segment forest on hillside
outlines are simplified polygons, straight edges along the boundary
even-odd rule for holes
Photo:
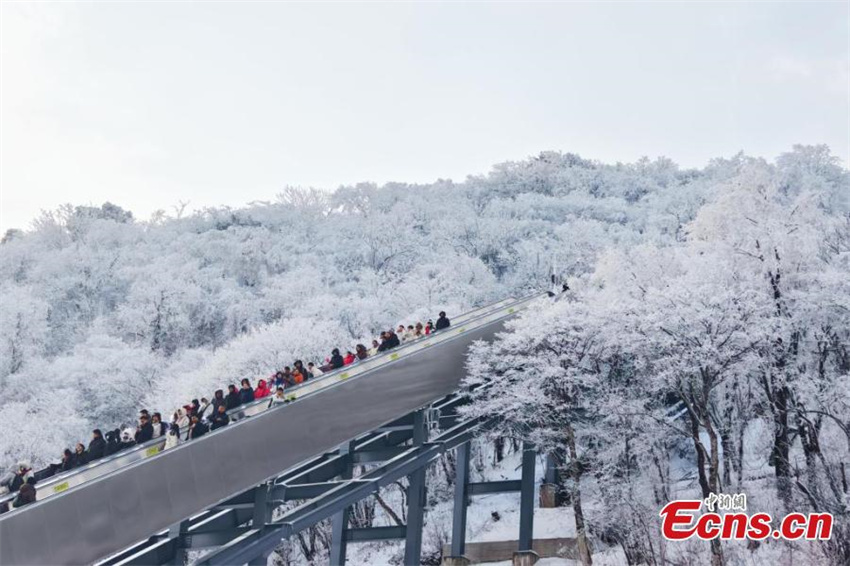
[[[850,224],[848,175],[826,157],[799,148],[771,164],[747,160],[731,175],[716,181],[695,214],[684,214],[676,238],[650,236],[640,242],[616,242],[602,252],[591,272],[575,277],[571,292],[516,321],[497,343],[477,345],[468,365],[468,384],[489,382],[467,410],[470,415],[502,416],[491,435],[533,441],[543,453],[556,455],[562,475],[561,494],[573,509],[583,564],[590,564],[594,550],[606,543],[620,545],[629,564],[825,564],[850,565],[850,514],[847,466],[850,462]],[[776,521],[790,513],[830,513],[834,522],[831,540],[689,541],[672,543],[663,539],[659,511],[674,499],[706,500],[714,494],[745,494],[747,513],[768,512]]]
[[[580,299],[522,322],[543,338],[588,318],[609,318],[606,351],[616,343],[623,355],[640,346],[644,355],[658,345],[624,320],[646,315],[643,325],[667,313],[665,300],[689,305],[688,317],[709,318],[716,313],[692,300],[736,305],[718,332],[736,332],[734,321],[765,308],[763,289],[775,276],[784,300],[805,301],[806,307],[761,320],[759,348],[789,349],[798,315],[810,317],[798,344],[808,354],[822,348],[828,376],[816,382],[804,379],[806,395],[826,395],[821,385],[847,364],[846,355],[847,266],[850,175],[825,146],[797,146],[772,162],[744,155],[714,159],[702,169],[682,169],[666,158],[608,165],[567,153],[546,152],[530,159],[497,165],[486,175],[422,185],[400,184],[343,186],[332,193],[288,186],[271,202],[257,202],[240,209],[216,208],[185,215],[180,208],[140,220],[116,204],[62,206],[35,219],[29,229],[6,232],[0,250],[0,465],[26,458],[37,466],[58,459],[62,449],[90,436],[91,428],[133,423],[141,406],[168,414],[178,405],[239,379],[265,377],[296,358],[322,360],[332,348],[370,339],[389,325],[431,318],[442,308],[454,314],[484,302],[549,287],[552,272],[568,281]],[[643,386],[648,397],[668,390],[679,366],[671,366]],[[659,360],[651,358],[640,370],[654,374]],[[683,332],[676,343],[683,348],[693,338]],[[663,355],[675,358],[671,343]]]

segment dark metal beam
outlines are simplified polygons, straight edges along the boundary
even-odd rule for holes
[[[146,552],[150,549],[159,544],[164,540],[169,541],[167,534],[161,533],[153,536],[127,549],[100,562],[96,563],[96,566],[112,566],[118,564],[125,564],[127,560],[137,554]]]
[[[422,531],[424,519],[424,509],[426,502],[426,466],[423,465],[410,473],[408,477],[407,499],[408,505],[404,558],[404,565],[409,566],[419,566],[421,559]],[[427,439],[427,424],[425,418],[425,410],[414,413],[413,434],[413,442],[415,447],[421,447]]]
[[[469,477],[470,443],[468,442],[459,446],[457,450],[456,475],[455,482],[452,534],[451,543],[451,557],[461,557],[465,552],[467,512]]]
[[[185,537],[185,547],[193,550],[205,548],[218,547],[251,530],[251,527],[238,527],[214,531],[205,531],[194,534],[188,534]]]
[[[352,455],[354,463],[362,464],[360,463],[382,462],[393,458],[405,452],[410,447],[400,446],[395,447],[377,448],[372,450],[360,451],[356,452]]]
[[[251,524],[254,529],[263,527],[272,519],[272,507],[269,498],[270,485],[267,483],[259,485],[255,490],[255,500]],[[267,562],[267,553],[261,553],[249,562],[249,566],[264,566]]]
[[[344,460],[340,455],[335,455],[317,464],[310,468],[304,470],[297,474],[291,476],[286,482],[287,484],[316,483],[326,481],[338,476],[342,471],[344,467]]]
[[[365,542],[400,539],[404,539],[406,535],[406,526],[384,526],[382,527],[359,528],[347,529],[345,533],[346,542]]]
[[[211,531],[219,531],[227,529],[233,529],[245,523],[252,518],[253,513],[253,509],[243,509],[231,509],[221,510],[197,521],[193,521],[187,532],[189,534],[196,534]]]
[[[110,560],[109,563],[124,566],[147,566],[151,564],[165,564],[172,560],[177,550],[177,540],[168,538],[159,540],[139,551],[129,555],[122,554],[121,560],[115,561]]]
[[[287,501],[311,499],[320,496],[333,489],[347,483],[347,480],[343,481],[330,481],[306,484],[284,485],[277,485],[272,489],[273,499],[280,501]]]
[[[503,480],[505,481],[482,482],[469,483],[469,494],[473,496],[500,493],[516,492],[521,491],[521,480]]]
[[[332,533],[330,555],[330,562],[332,566],[340,565],[344,565],[346,561],[347,541],[346,532],[348,525],[350,509],[349,506],[342,506],[332,517]],[[351,480],[353,469],[352,454],[355,449],[354,442],[350,442],[340,446],[339,451],[340,456],[343,461],[343,468],[341,474],[341,479],[346,480]]]
[[[521,482],[520,520],[519,529],[519,551],[532,551],[533,529],[533,520],[535,493],[534,487],[536,455],[535,446],[530,443],[526,442],[523,444]]]

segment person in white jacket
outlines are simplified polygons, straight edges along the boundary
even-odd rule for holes
[[[271,398],[267,407],[272,408],[278,406],[287,402],[285,396],[283,387],[278,387],[276,390],[275,395]]]
[[[175,413],[173,419],[173,424],[177,424],[180,429],[183,429],[189,426],[190,420],[186,413],[185,409],[181,407]]]
[[[376,340],[372,340],[372,346],[368,351],[368,353],[369,357],[376,356],[379,352],[379,342]]]
[[[165,444],[163,450],[167,450],[176,446],[180,443],[180,433],[179,435],[180,428],[176,423],[172,423],[169,430],[166,434],[166,439]]]

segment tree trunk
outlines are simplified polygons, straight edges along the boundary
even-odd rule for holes
[[[691,434],[697,458],[697,463],[698,479],[704,499],[710,496],[711,491],[705,470],[706,464],[705,449],[702,444],[699,437],[699,430],[700,424],[697,415],[691,410],[689,410],[689,416],[691,427]]]
[[[725,488],[731,487],[732,468],[734,467],[735,455],[735,451],[730,431],[724,430],[721,434],[720,438],[723,455],[723,462],[722,483]]]
[[[375,499],[378,504],[390,517],[394,521],[396,525],[400,526],[404,526],[404,522],[399,516],[386,502],[377,491],[374,495]]]
[[[742,419],[738,429],[737,456],[737,485],[740,490],[743,480],[744,454],[744,438],[746,430],[746,420]]]
[[[592,566],[592,561],[591,552],[586,530],[581,499],[581,490],[580,483],[582,472],[579,462],[577,452],[574,432],[571,426],[567,424],[566,429],[566,440],[570,458],[572,494],[572,501],[577,537],[577,543],[580,560],[583,566]]]
[[[495,457],[495,461],[497,464],[503,461],[504,457],[504,452],[505,442],[503,437],[499,436],[494,441]]]
[[[720,493],[721,489],[719,473],[720,463],[719,459],[718,440],[716,431],[708,418],[706,418],[704,424],[706,430],[709,437],[710,447],[709,470],[709,488],[712,493]]]
[[[786,386],[782,386],[775,393],[773,403],[774,435],[774,443],[772,456],[777,482],[777,493],[784,503],[787,511],[791,506],[792,488],[790,459],[789,455],[790,449],[790,443],[788,423],[789,412],[788,407],[790,392]]]
[[[719,538],[715,538],[711,540],[711,566],[723,566],[724,562],[721,546]]]

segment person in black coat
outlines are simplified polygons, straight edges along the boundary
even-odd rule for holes
[[[60,466],[62,472],[68,471],[72,469],[76,466],[76,459],[73,452],[70,449],[66,448],[63,453],[62,462]]]
[[[109,456],[116,453],[121,449],[120,438],[120,430],[118,429],[106,432],[106,437],[105,456]]]
[[[34,479],[29,478],[25,484],[21,487],[19,492],[12,505],[15,509],[32,503],[36,501],[36,491]]]
[[[208,428],[207,425],[198,419],[197,415],[193,415],[191,419],[191,423],[189,427],[187,434],[187,440],[190,440],[199,438],[208,432]]]
[[[213,399],[211,403],[213,416],[218,413],[218,406],[224,406],[226,410],[226,401],[224,397],[223,390],[220,389],[215,391]]]
[[[381,342],[377,349],[379,352],[383,352],[391,348],[389,341],[389,334],[386,332],[381,332],[380,336]]]
[[[77,443],[75,447],[75,451],[74,455],[75,459],[75,466],[82,466],[88,463],[88,460],[85,447],[82,443]]]
[[[211,430],[216,430],[229,424],[230,420],[229,416],[226,414],[224,406],[220,406],[218,412],[212,416],[211,421]]]
[[[143,414],[140,418],[140,423],[135,433],[134,437],[136,444],[141,444],[150,440],[153,438],[153,428],[148,417]]]
[[[398,336],[394,331],[391,330],[387,333],[389,334],[389,338],[390,348],[394,348],[399,346],[401,342]]]
[[[240,399],[242,404],[251,403],[254,399],[254,391],[250,384],[250,381],[246,378],[241,380]]]
[[[329,364],[332,370],[338,369],[344,366],[344,360],[340,353],[339,349],[333,349]]]
[[[441,311],[439,314],[439,317],[434,328],[438,331],[450,327],[450,321],[447,317],[445,312]]]
[[[102,433],[100,429],[94,429],[92,439],[89,444],[87,451],[87,459],[90,461],[101,459],[105,456],[106,446],[106,442],[103,437]]]
[[[241,405],[242,401],[239,392],[234,384],[230,384],[228,387],[229,392],[226,398],[226,408],[228,411],[236,408]]]

